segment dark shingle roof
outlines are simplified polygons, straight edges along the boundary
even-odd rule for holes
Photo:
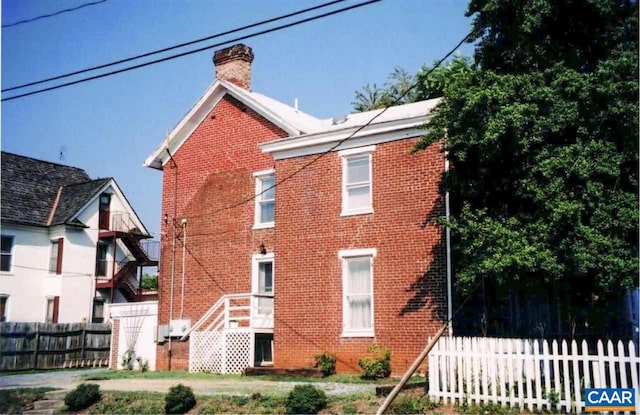
[[[52,225],[62,224],[67,222],[79,209],[83,207],[86,202],[91,198],[106,184],[111,180],[108,178],[104,178],[82,183],[69,185],[63,188],[60,197],[56,211],[52,221]]]
[[[59,190],[63,187],[54,217],[53,224],[71,223],[70,219],[109,179],[92,180],[84,170],[77,168],[35,159],[5,152],[1,152],[1,221],[36,226],[47,226],[47,222]]]

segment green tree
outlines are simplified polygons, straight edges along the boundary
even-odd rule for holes
[[[397,66],[389,76],[383,87],[368,84],[363,87],[361,91],[356,91],[355,100],[352,104],[355,111],[360,112],[383,108],[388,106],[399,105],[442,96],[445,88],[451,80],[471,70],[470,65],[470,59],[458,55],[447,64],[436,68],[426,77],[433,66],[424,65],[416,75],[410,75],[402,68]],[[414,84],[417,84],[413,89]]]
[[[147,273],[144,273],[142,277],[142,281],[141,285],[144,290],[157,290],[158,288],[158,275],[156,274],[152,275]]]
[[[458,293],[463,295],[482,283],[483,322],[489,331],[501,331],[486,312],[507,296],[521,302],[531,295],[557,305],[556,318],[543,319],[541,333],[601,333],[611,328],[602,309],[638,283],[638,5],[629,0],[472,0],[466,15],[474,17],[472,41],[476,41],[475,64],[445,85],[443,98],[424,138],[415,146],[417,151],[446,136],[445,149],[453,167],[445,176],[442,184],[452,199],[450,224],[453,231],[453,263]],[[532,319],[528,327],[519,327],[530,333]]]

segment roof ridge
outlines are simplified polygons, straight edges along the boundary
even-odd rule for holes
[[[82,182],[66,184],[67,185],[61,186],[64,188],[68,188],[69,187],[83,185],[96,182],[113,180],[113,177],[107,177],[103,178],[99,178],[86,181]]]
[[[41,163],[45,163],[58,166],[65,167],[71,169],[77,170],[83,172],[88,175],[84,169],[77,167],[59,163],[53,162],[46,160],[38,159],[33,157],[21,155],[20,154],[12,153],[5,151],[0,151],[3,153],[7,155],[18,157],[35,161]]]

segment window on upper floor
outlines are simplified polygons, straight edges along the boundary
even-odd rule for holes
[[[0,322],[4,322],[7,321],[7,305],[9,296],[7,295],[0,295]]]
[[[342,159],[342,211],[341,215],[345,216],[350,215],[364,214],[373,212],[372,199],[372,153],[375,149],[375,145],[366,147],[340,151],[339,154]]]
[[[374,337],[374,331],[373,264],[373,259],[376,254],[376,249],[360,249],[339,251],[339,256],[342,262],[343,314],[343,337]]]
[[[256,196],[255,201],[255,218],[254,229],[274,227],[275,221],[275,170],[267,170],[259,172],[253,174],[256,178],[255,191]]]
[[[12,268],[12,255],[14,240],[13,236],[2,235],[0,238],[1,239],[0,256],[0,271],[6,272],[10,272]]]
[[[63,248],[64,238],[59,238],[56,240],[51,241],[50,259],[49,266],[49,272],[58,275],[62,273],[62,262]]]

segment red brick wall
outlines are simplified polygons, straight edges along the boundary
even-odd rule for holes
[[[427,338],[438,330],[446,316],[446,285],[445,252],[442,229],[428,219],[444,215],[444,200],[439,196],[438,183],[444,167],[444,158],[439,144],[412,156],[407,153],[416,140],[403,140],[378,145],[372,154],[373,214],[341,217],[341,160],[337,152],[327,155],[292,179],[278,187],[276,201],[275,302],[274,360],[277,367],[307,366],[313,363],[313,355],[325,351],[338,354],[338,371],[359,372],[357,361],[374,341],[392,350],[392,369],[397,375],[409,366],[427,343]],[[375,338],[341,338],[342,324],[342,273],[338,250],[377,248],[373,269],[374,289],[374,318]],[[315,155],[276,161],[276,179],[280,180],[299,168]]]
[[[114,319],[112,327],[112,335],[110,357],[111,355],[109,370],[118,370],[120,362],[118,358],[119,340],[120,319]]]
[[[252,230],[255,215],[253,201],[232,209],[226,208],[252,196],[255,190],[254,172],[275,167],[272,157],[261,152],[257,144],[286,136],[284,132],[227,94],[173,156],[177,167],[177,239],[175,256],[173,318],[180,318],[182,276],[183,240],[182,218],[187,219],[184,313],[182,317],[194,323],[224,294],[251,292],[251,255],[258,252],[262,242],[270,253],[274,248],[274,229]],[[159,325],[169,323],[174,204],[174,190],[176,172],[170,160],[163,172],[162,217],[168,216],[168,222],[163,227],[159,292]],[[188,369],[188,344],[173,341],[171,369]],[[156,363],[158,370],[168,369],[168,342],[158,346]]]

